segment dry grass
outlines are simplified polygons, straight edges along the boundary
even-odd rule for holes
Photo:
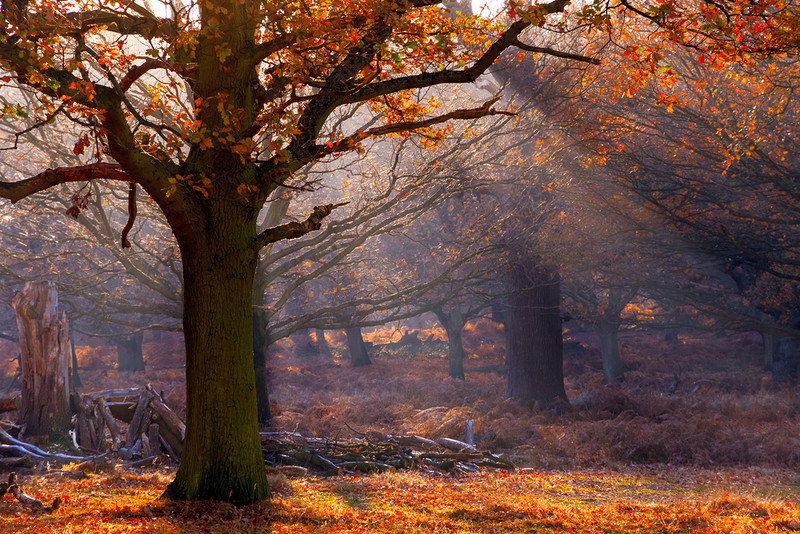
[[[800,467],[800,396],[795,388],[772,389],[770,376],[761,370],[759,339],[749,334],[722,338],[710,336],[685,337],[677,344],[668,344],[655,335],[623,334],[622,353],[627,372],[624,384],[603,385],[596,341],[590,333],[568,333],[565,360],[566,387],[574,409],[563,415],[520,407],[505,398],[505,379],[495,371],[502,368],[503,334],[492,322],[480,321],[465,329],[466,382],[447,378],[446,344],[436,328],[419,333],[424,344],[398,346],[377,344],[373,349],[373,366],[351,369],[343,356],[344,335],[326,334],[336,356],[333,360],[295,356],[290,339],[276,346],[270,362],[272,404],[275,428],[343,439],[367,431],[464,439],[464,420],[473,418],[478,438],[492,431],[494,438],[486,444],[495,452],[504,452],[520,465],[541,468],[617,468],[624,465],[652,463],[706,467],[727,466]],[[84,391],[151,383],[164,394],[169,405],[180,412],[186,403],[178,337],[166,336],[144,344],[148,373],[116,373],[108,347],[78,347],[82,367],[105,361],[105,369],[83,370]],[[398,338],[402,332],[384,328],[364,336],[373,344]],[[6,391],[12,378],[6,376]]]
[[[598,353],[589,334],[571,334],[565,361],[566,384],[574,409],[565,415],[519,407],[505,398],[505,379],[492,370],[502,367],[502,332],[483,322],[466,331],[466,382],[447,378],[446,346],[438,336],[420,346],[375,346],[373,366],[352,370],[342,356],[343,337],[328,336],[336,355],[332,361],[294,356],[291,342],[282,343],[270,362],[275,427],[319,436],[346,437],[365,430],[463,438],[464,420],[474,419],[478,436],[492,430],[496,436],[488,445],[530,470],[456,477],[426,472],[389,473],[369,476],[289,479],[280,474],[270,474],[273,502],[238,508],[220,502],[170,503],[158,499],[173,474],[169,469],[94,475],[80,482],[62,478],[26,478],[24,483],[42,501],[64,496],[62,507],[54,514],[31,513],[7,497],[0,501],[0,532],[220,532],[328,533],[333,532],[405,533],[418,532],[487,533],[543,532],[762,533],[800,531],[800,399],[795,388],[773,390],[769,376],[760,370],[760,344],[752,336],[687,338],[672,346],[651,335],[623,335],[622,354],[628,370],[626,383],[603,386]],[[133,374],[99,369],[83,372],[85,391],[149,383],[164,391],[169,404],[179,410],[185,401],[183,374],[174,341],[146,346],[148,374]],[[110,357],[99,348],[83,353],[84,362]],[[367,338],[375,342],[395,334],[383,330]]]
[[[617,467],[622,465],[659,463],[710,467],[744,465],[787,467],[800,466],[800,399],[795,388],[772,389],[770,376],[761,370],[759,340],[745,334],[724,339],[711,336],[684,337],[679,344],[669,344],[652,335],[632,334],[622,336],[622,354],[628,370],[626,383],[603,385],[599,357],[591,333],[570,334],[565,362],[566,385],[574,410],[564,416],[520,407],[505,398],[505,379],[490,370],[502,366],[498,350],[487,351],[485,347],[502,348],[502,333],[481,323],[466,331],[467,382],[447,378],[446,344],[441,342],[401,348],[377,347],[372,367],[352,370],[343,358],[330,361],[280,354],[272,360],[272,395],[276,428],[320,436],[347,437],[358,431],[373,430],[388,433],[413,433],[429,437],[463,438],[465,419],[474,419],[477,436],[493,431],[492,449],[505,452],[522,465],[546,468]]]

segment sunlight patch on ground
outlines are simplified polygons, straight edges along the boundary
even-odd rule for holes
[[[29,492],[47,502],[60,495],[63,505],[54,513],[34,512],[7,497],[0,500],[0,533],[48,533],[197,532],[220,533],[327,533],[344,532],[405,533],[432,532],[476,533],[558,532],[593,533],[657,532],[661,534],[696,532],[719,534],[800,530],[800,486],[794,471],[747,468],[722,471],[663,467],[630,469],[619,472],[584,470],[560,472],[521,471],[514,473],[486,473],[459,477],[421,472],[391,472],[379,475],[289,479],[271,474],[275,500],[241,508],[213,501],[182,503],[165,502],[159,498],[175,471],[159,470],[91,476],[77,481],[60,476],[23,478]]]

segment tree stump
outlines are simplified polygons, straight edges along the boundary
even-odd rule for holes
[[[66,437],[70,426],[69,388],[71,375],[70,342],[66,313],[59,315],[57,311],[58,299],[56,287],[52,282],[29,282],[13,298],[11,303],[14,310],[19,331],[22,379],[23,383],[18,420],[28,435],[47,434],[51,440]]]

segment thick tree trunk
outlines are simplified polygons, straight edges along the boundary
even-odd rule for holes
[[[255,233],[255,225],[247,221],[239,224],[231,217],[217,214],[216,223],[196,230],[209,233],[200,240],[192,236],[176,236],[181,246],[184,274],[184,333],[186,348],[186,387],[187,391],[186,436],[182,458],[175,480],[168,486],[166,495],[173,499],[214,499],[237,503],[251,503],[268,497],[269,493],[259,436],[253,356],[253,340],[252,293],[257,254],[249,248]]]
[[[433,310],[435,314],[447,333],[448,339],[448,346],[449,376],[456,379],[465,380],[464,365],[465,354],[463,346],[462,336],[462,332],[465,322],[462,314],[459,308],[455,307],[447,312],[442,308],[438,308]]]
[[[620,381],[624,381],[624,371],[620,355],[618,333],[620,325],[619,321],[604,319],[599,319],[594,323],[594,328],[600,340],[600,344],[604,379],[605,383],[611,383]]]
[[[512,265],[508,278],[509,310],[508,318],[509,344],[507,351],[508,373],[508,395],[521,404],[529,406],[536,404],[549,405],[567,401],[563,376],[563,347],[560,311],[560,279],[557,271],[542,265],[517,265]]]
[[[371,364],[371,361],[359,327],[353,327],[345,329],[348,350],[350,354],[351,366],[356,367],[366,366]]]
[[[118,358],[118,371],[124,371],[145,372],[145,365],[142,348],[143,336],[142,332],[137,332],[130,335],[116,337],[113,341],[116,346]]]
[[[265,310],[255,308],[252,313],[253,333],[253,363],[255,375],[258,421],[260,425],[269,425],[271,421],[271,415],[269,403],[268,389],[267,351],[269,344],[269,338],[267,329],[268,319]]]
[[[71,346],[66,313],[57,314],[58,299],[56,287],[52,282],[27,282],[22,291],[13,296],[12,303],[19,331],[22,379],[23,383],[19,414],[19,423],[25,426],[27,435],[47,434],[52,440],[66,437],[71,425],[69,399],[71,372]]]

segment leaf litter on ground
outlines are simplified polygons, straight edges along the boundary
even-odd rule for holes
[[[57,476],[20,477],[27,491],[45,502],[60,496],[62,505],[51,513],[30,509],[5,496],[0,503],[0,533],[112,533],[135,532],[184,533],[195,532],[222,533],[402,533],[433,532],[474,533],[562,532],[585,533],[703,533],[726,534],[800,531],[800,475],[791,469],[746,468],[715,470],[670,466],[643,466],[612,470],[538,471],[531,469],[452,475],[418,471],[392,471],[379,474],[292,478],[272,473],[273,500],[241,508],[225,503],[210,501],[175,503],[159,498],[175,472],[166,468],[89,475],[81,480]]]

